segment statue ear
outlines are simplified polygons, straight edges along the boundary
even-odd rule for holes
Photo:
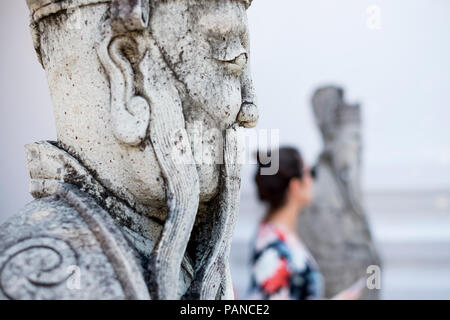
[[[121,36],[111,39],[105,39],[98,50],[100,60],[110,80],[111,102],[111,112],[110,110],[113,132],[117,139],[125,144],[136,145],[140,144],[146,136],[150,118],[150,110],[148,102],[141,96],[136,95],[135,88],[135,79],[134,72],[130,59],[130,55],[139,55],[139,45],[134,38],[126,36]]]
[[[146,136],[150,118],[150,109],[147,100],[136,94],[135,75],[133,68],[133,63],[138,63],[145,53],[145,47],[143,38],[133,31],[144,31],[148,23],[149,7],[149,0],[113,0],[111,6],[111,23],[112,29],[105,26],[104,31],[105,36],[97,48],[99,58],[109,78],[111,90],[111,119],[113,131],[116,138],[123,143],[134,146],[140,144]]]

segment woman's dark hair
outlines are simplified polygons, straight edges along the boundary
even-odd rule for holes
[[[284,205],[286,198],[286,193],[292,178],[297,178],[302,179],[303,175],[303,169],[304,165],[303,160],[299,151],[292,147],[283,147],[278,150],[274,150],[271,152],[278,152],[278,157],[274,157],[270,156],[270,162],[266,164],[262,163],[258,153],[257,159],[258,163],[258,169],[255,176],[255,181],[257,186],[259,198],[262,201],[267,201],[270,207],[269,214]],[[273,167],[271,161],[274,160],[279,160],[279,169],[275,175],[265,175],[261,174],[261,168],[266,167]]]

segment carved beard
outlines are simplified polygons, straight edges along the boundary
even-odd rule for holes
[[[181,100],[172,77],[156,44],[150,39],[148,50],[140,64],[140,68],[144,75],[143,80],[143,93],[150,104],[149,140],[155,152],[166,183],[167,215],[161,236],[152,253],[150,260],[150,269],[156,271],[152,277],[151,291],[156,299],[172,299],[177,297],[176,286],[172,285],[178,281],[181,264],[190,236],[198,209],[200,188],[198,175],[190,145],[189,138],[186,132]]]
[[[185,127],[185,121],[180,95],[176,87],[176,82],[155,42],[149,37],[145,37],[146,43],[143,56],[137,53],[128,55],[129,60],[119,55],[126,51],[142,50],[133,46],[143,40],[112,38],[99,51],[99,56],[110,77],[111,89],[111,106],[112,118],[116,117],[115,126],[116,137],[124,143],[128,141],[139,142],[138,146],[153,148],[165,180],[167,204],[167,216],[159,239],[150,257],[149,266],[152,273],[150,288],[152,299],[179,299],[174,283],[178,282],[181,263],[189,241],[198,210],[200,189],[199,178],[189,140]],[[209,238],[203,257],[196,266],[196,274],[187,295],[198,298],[215,298],[225,277],[229,280],[229,270],[227,260],[230,249],[230,239],[233,232],[237,211],[236,205],[239,196],[240,176],[239,154],[236,128],[226,131],[224,148],[227,159],[223,168],[224,186],[217,201],[221,204],[211,220],[212,227],[208,231],[215,235]],[[140,142],[140,136],[127,126],[137,122],[138,126],[145,120],[144,110],[140,113],[130,108],[134,100],[139,101],[143,107],[148,106],[149,112],[149,126],[144,137]],[[228,283],[221,286],[228,288],[232,287]]]
[[[220,141],[216,141],[216,147],[221,149],[220,154],[221,183],[217,197],[208,205],[207,222],[202,228],[195,228],[195,234],[190,237],[196,257],[194,279],[184,297],[192,299],[213,299],[221,297],[233,298],[232,285],[230,281],[231,277],[228,260],[231,248],[231,241],[237,217],[240,185],[240,165],[241,151],[235,113],[233,124],[226,130],[220,130]],[[165,116],[160,117],[159,122],[166,123],[176,114],[177,121],[173,129],[182,134],[185,145],[176,142],[173,147],[181,148],[179,158],[184,154],[189,156],[183,160],[189,161],[190,166],[181,166],[179,170],[190,170],[191,176],[196,174],[193,155],[193,151],[189,146],[189,138],[183,125],[189,126],[189,121],[196,118],[186,119],[186,109],[183,116],[182,103],[180,97],[180,91],[184,98],[192,102],[191,98],[183,89],[187,87],[185,83],[179,91],[179,75],[174,79],[172,68],[167,68],[167,61],[156,42],[152,42],[150,49],[144,61],[143,70],[148,70],[148,74],[162,74],[165,70],[165,76],[160,78],[152,77],[144,81],[144,91],[151,102],[152,108],[152,115],[150,125],[150,136],[152,140],[153,148],[157,144],[153,134],[163,132],[156,127],[152,126],[154,109],[153,104],[158,102],[158,110],[165,112]],[[247,77],[233,79],[240,92],[236,97],[239,110],[241,103],[241,90],[242,80],[246,84],[252,84]],[[195,192],[196,204],[192,203],[187,208],[191,208],[194,218],[199,200],[198,191]],[[174,219],[181,220],[179,216],[189,214],[189,212],[174,212]],[[186,189],[192,188],[187,177],[183,185]],[[190,226],[193,221],[184,216],[185,224]],[[170,179],[174,171],[168,171],[167,179]],[[183,199],[182,188],[179,194],[174,195]],[[176,106],[172,111],[167,108],[169,102],[171,107]],[[162,153],[161,162],[167,161]],[[167,93],[166,97],[160,97],[161,93]],[[159,97],[160,101],[155,101],[154,96]],[[171,261],[166,260],[165,266]],[[200,247],[203,252],[197,252]],[[172,223],[168,218],[166,222]],[[164,268],[164,263],[159,265]],[[164,139],[161,135],[158,139]],[[171,244],[167,243],[169,249]],[[246,89],[246,93],[251,91]],[[227,95],[223,95],[224,100]],[[170,185],[170,181],[165,181]],[[169,131],[165,132],[170,135]]]
[[[167,215],[163,230],[150,258],[150,268],[153,272],[151,287],[152,297],[158,299],[177,299],[176,288],[173,284],[178,282],[181,264],[195,220],[199,201],[199,180],[185,128],[185,124],[180,97],[159,49],[147,33],[130,33],[116,37],[109,31],[98,48],[99,57],[110,79],[111,93],[111,116],[114,134],[120,142],[133,146],[152,147],[155,153],[165,180],[167,205]]]
[[[166,180],[168,212],[161,237],[154,250],[150,262],[151,270],[156,271],[152,279],[152,294],[159,299],[176,298],[176,292],[173,285],[178,279],[181,262],[190,239],[198,210],[200,189],[199,178],[188,135],[185,129],[186,122],[184,117],[181,99],[172,73],[168,70],[166,62],[155,42],[150,40],[149,49],[140,65],[141,72],[146,72],[150,77],[143,77],[143,91],[151,106],[149,134],[151,142]],[[231,247],[231,239],[237,219],[240,184],[240,154],[239,141],[236,128],[232,127],[225,131],[223,147],[222,185],[220,192],[212,205],[208,223],[205,230],[209,237],[198,243],[194,240],[194,246],[205,249],[199,254],[200,258],[196,261],[194,278],[185,297],[200,299],[215,299],[218,293],[230,296],[231,284],[226,282],[231,279],[228,261]]]

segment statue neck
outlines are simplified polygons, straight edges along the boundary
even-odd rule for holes
[[[155,240],[155,230],[160,230],[162,227],[162,222],[138,212],[138,211],[125,201],[119,198],[114,195],[95,179],[94,175],[86,168],[73,156],[54,142],[38,142],[26,146],[27,156],[27,167],[31,178],[30,191],[34,198],[41,198],[53,195],[51,185],[55,183],[67,183],[75,186],[95,200],[99,205],[109,213],[126,237],[139,253],[144,256],[148,256],[153,248]]]

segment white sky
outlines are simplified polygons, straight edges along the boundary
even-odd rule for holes
[[[249,12],[252,45],[253,73],[259,100],[261,119],[258,128],[280,128],[281,143],[299,145],[310,162],[314,160],[320,148],[320,140],[313,122],[309,101],[312,90],[319,84],[328,83],[342,84],[346,88],[349,100],[362,102],[364,108],[365,132],[365,189],[428,189],[450,187],[450,0],[394,0],[376,1],[354,0],[316,0],[312,1],[288,0],[254,0]],[[1,0],[0,5],[0,113],[0,216],[13,213],[30,200],[23,145],[38,140],[56,139],[52,110],[45,75],[35,56],[28,26],[28,11],[24,0]],[[367,27],[368,18],[367,7],[377,5],[381,11],[381,30],[374,30]],[[244,173],[244,187],[252,182],[246,179],[252,170],[247,167]]]
[[[287,0],[277,1],[255,0],[249,12],[252,47],[252,67],[261,113],[261,119],[258,128],[280,128],[280,143],[299,145],[309,161],[314,161],[320,148],[320,138],[314,124],[309,104],[311,93],[317,85],[332,83],[344,85],[349,100],[361,102],[364,108],[365,164],[365,186],[369,189],[405,188],[430,189],[450,186],[450,0],[394,0],[376,1],[354,0],[321,0],[309,1]],[[374,29],[373,5],[380,10],[380,30]]]

